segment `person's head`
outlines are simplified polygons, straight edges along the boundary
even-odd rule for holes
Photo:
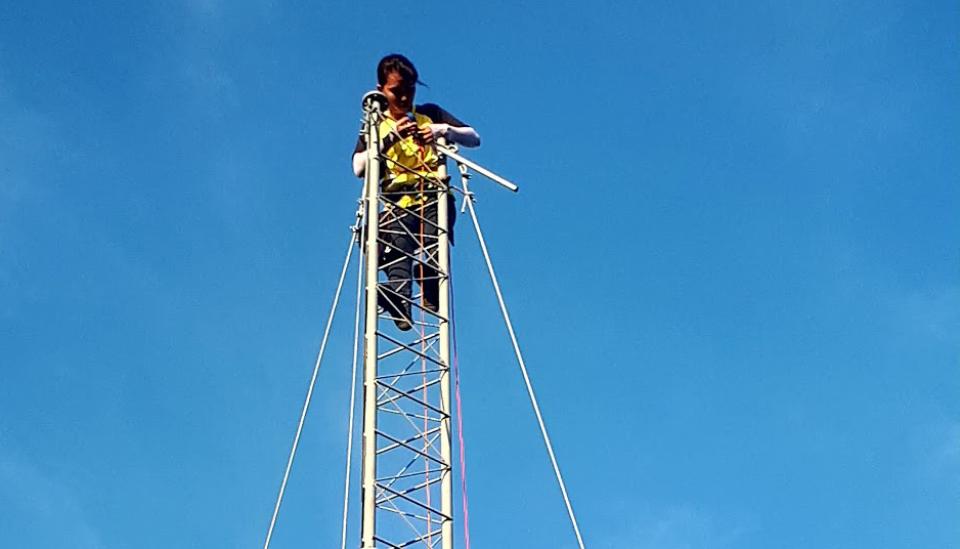
[[[412,110],[418,79],[418,73],[412,62],[402,54],[391,54],[382,58],[378,64],[377,69],[378,88],[386,96],[390,113],[395,118],[402,117]]]

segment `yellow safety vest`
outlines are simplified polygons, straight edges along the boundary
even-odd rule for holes
[[[384,154],[388,180],[384,192],[399,192],[410,191],[412,194],[405,194],[397,200],[399,206],[405,208],[423,203],[426,199],[423,195],[414,192],[438,176],[439,159],[433,146],[422,146],[411,136],[395,142]],[[379,134],[381,142],[389,135],[396,132],[397,122],[386,116],[379,126]],[[424,115],[414,113],[418,127],[425,127],[432,123],[432,119]]]

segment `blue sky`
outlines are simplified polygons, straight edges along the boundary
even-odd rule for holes
[[[478,208],[589,548],[960,548],[960,256],[960,131],[960,11],[953,2],[647,3],[423,3],[399,6],[268,1],[173,0],[166,2],[6,2],[0,11],[0,546],[30,548],[258,547],[265,531],[348,238],[359,188],[348,162],[359,124],[359,97],[373,85],[376,60],[394,50],[411,56],[428,85],[417,99],[438,102],[477,128],[485,141],[471,156],[522,184],[517,196],[477,181]],[[460,222],[454,254],[470,488],[471,537],[475,547],[575,547],[469,224]],[[338,542],[349,377],[350,303],[339,314],[273,546],[334,547]]]

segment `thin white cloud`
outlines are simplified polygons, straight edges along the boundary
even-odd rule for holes
[[[0,219],[7,218],[10,211],[25,192],[33,163],[37,161],[39,149],[52,139],[52,124],[47,118],[17,104],[14,100],[10,91],[6,89],[0,73],[0,120],[3,120],[3,132],[0,132]]]
[[[61,546],[67,546],[77,549],[100,549],[105,547],[97,530],[85,515],[80,502],[72,490],[36,465],[5,451],[0,457],[0,501],[7,500],[12,503],[12,509],[7,513],[22,514],[31,519],[30,524],[45,525],[46,531],[36,533],[47,539],[55,539],[63,542]],[[7,538],[6,534],[0,537],[0,544]]]
[[[891,301],[896,313],[902,318],[906,328],[916,333],[930,337],[943,342],[960,343],[960,286],[942,286],[927,288],[921,291],[914,291],[896,296]]]
[[[947,420],[942,419],[932,423],[926,427],[921,434],[921,448],[922,456],[920,464],[921,475],[937,483],[941,483],[946,480],[950,483],[960,484],[960,420],[956,419]]]
[[[839,237],[824,251],[826,260],[831,262],[835,280],[839,288],[848,298],[856,299],[865,306],[879,309],[887,319],[887,339],[906,339],[913,345],[960,345],[960,285],[931,280],[919,285],[905,286],[898,281],[893,267],[868,259],[863,251],[851,241]],[[895,270],[903,268],[899,264]]]
[[[214,17],[219,16],[222,10],[223,4],[222,0],[186,0],[185,4],[189,11],[195,15],[205,17]]]
[[[207,113],[213,115],[224,115],[239,106],[241,93],[231,72],[227,61],[233,53],[226,45],[229,37],[250,31],[247,22],[269,20],[275,16],[279,8],[276,2],[269,0],[243,0],[236,2],[225,2],[221,0],[184,0],[187,18],[192,24],[188,27],[193,30],[182,36],[179,45],[183,49],[178,75]]]
[[[939,449],[938,454],[942,461],[953,467],[960,467],[960,422],[956,422],[948,428],[945,434],[944,439]]]
[[[743,543],[746,536],[757,529],[754,522],[740,517],[721,516],[703,507],[691,504],[679,504],[657,509],[643,510],[644,505],[634,505],[617,516],[630,517],[632,522],[610,532],[610,537],[598,539],[597,548],[613,548],[628,547],[632,549],[722,549],[740,547]]]
[[[17,280],[21,277],[16,273],[20,268],[16,251],[27,240],[20,225],[26,203],[31,201],[40,202],[38,198],[43,194],[41,173],[52,150],[61,147],[53,121],[47,116],[29,109],[18,102],[13,89],[7,82],[0,63],[0,118],[3,122],[3,130],[0,134],[0,320],[14,317],[16,300],[3,294],[16,295],[18,291]]]
[[[224,0],[184,0],[184,5],[192,15],[202,18],[218,20],[223,18],[228,11],[252,11],[260,16],[269,16],[275,13],[279,6],[279,2],[275,0],[246,0],[225,2]]]
[[[208,52],[196,51],[193,57],[185,60],[183,66],[183,77],[188,82],[198,95],[200,99],[206,103],[212,112],[222,113],[225,107],[235,107],[239,105],[237,85],[228,72],[214,59],[214,55]]]

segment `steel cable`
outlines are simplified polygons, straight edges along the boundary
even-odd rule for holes
[[[264,544],[264,549],[269,549],[270,544],[289,477],[300,439],[321,363],[336,310],[338,305],[341,292],[353,250],[354,238],[352,233],[351,235],[345,260],[342,268],[334,298],[327,320],[326,325],[302,410],[284,474]]]
[[[518,342],[493,266],[474,207],[472,196],[469,191],[466,179],[464,177],[463,182],[467,204],[492,283],[497,297],[500,309],[510,336],[515,354],[518,361],[530,400],[556,476],[580,549],[584,549],[584,544],[567,490],[542,416]]]
[[[362,285],[362,278],[364,271],[364,260],[361,255],[358,267],[356,304],[351,381],[349,405],[348,436],[346,454],[346,468],[344,484],[344,493],[341,538],[341,549],[346,549],[346,534],[348,522],[348,516],[352,449],[355,415],[356,382],[358,367],[359,333]],[[360,237],[360,242],[364,242],[363,233],[361,228]]]

